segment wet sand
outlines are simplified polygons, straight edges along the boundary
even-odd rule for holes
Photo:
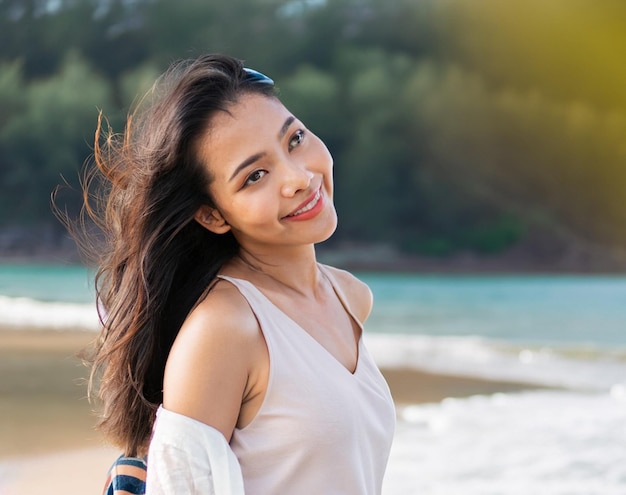
[[[117,455],[117,450],[105,444],[94,428],[95,418],[87,398],[86,379],[88,372],[76,354],[93,340],[93,332],[14,329],[0,328],[0,463],[0,495],[23,495],[44,492],[49,494],[64,493],[99,493],[108,468]],[[519,391],[530,388],[523,384],[433,374],[411,369],[390,369],[383,370],[397,405],[442,401],[444,398]]]
[[[95,337],[92,332],[58,332],[51,330],[18,330],[14,331],[0,330],[0,439],[0,459],[12,456],[28,455],[72,448],[100,445],[100,439],[93,427],[94,419],[91,406],[87,400],[87,389],[85,383],[88,371],[76,354]]]

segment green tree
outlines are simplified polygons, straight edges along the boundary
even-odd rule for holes
[[[3,191],[0,210],[3,222],[12,223],[19,221],[36,223],[50,219],[49,199],[52,190],[64,177],[75,184],[79,169],[89,152],[93,137],[94,126],[98,112],[94,102],[98,102],[105,107],[110,100],[110,89],[106,82],[94,74],[81,58],[69,54],[57,75],[27,85],[21,110],[10,115],[0,130],[0,147],[4,174],[2,179]],[[19,74],[13,76],[13,82],[6,84],[7,94],[15,90],[15,81],[21,82]]]

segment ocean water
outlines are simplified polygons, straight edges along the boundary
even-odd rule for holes
[[[93,276],[92,272],[80,266],[44,265],[0,265],[0,324],[18,327],[51,328],[55,329],[80,328],[97,331],[99,321],[95,307],[95,293],[93,289]]]
[[[397,430],[383,493],[387,495],[501,495],[533,494],[538,495],[614,495],[626,493],[626,276],[426,276],[363,273],[358,275],[371,286],[375,299],[374,310],[366,325],[366,343],[379,365],[416,368],[436,372],[517,381],[559,387],[555,390],[531,390],[521,393],[447,399],[438,404],[410,405],[399,409]],[[78,267],[30,266],[0,267],[0,325],[60,328],[80,327],[95,331],[98,323],[88,270]]]

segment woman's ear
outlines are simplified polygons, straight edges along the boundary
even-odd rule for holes
[[[222,215],[216,208],[207,205],[203,205],[195,212],[194,218],[198,223],[211,232],[218,234],[223,234],[229,231],[231,228]]]

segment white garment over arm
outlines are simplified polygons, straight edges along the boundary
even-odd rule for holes
[[[221,432],[203,423],[188,417],[159,407],[148,454],[148,461],[146,495],[170,495],[177,494],[200,495],[244,495],[243,481],[240,467],[236,457]]]

